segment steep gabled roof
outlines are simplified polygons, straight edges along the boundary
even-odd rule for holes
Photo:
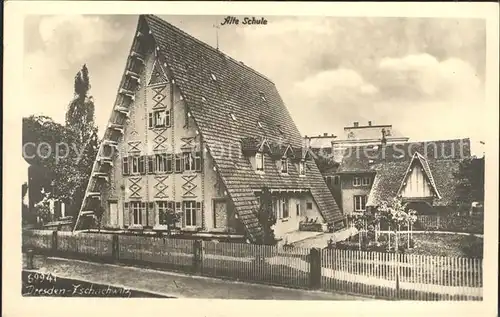
[[[412,169],[414,162],[418,162],[421,166],[423,170],[424,174],[432,188],[438,199],[442,198],[441,197],[437,188],[429,166],[426,158],[421,155],[420,153],[416,152],[415,151],[414,157],[413,155],[412,159],[408,165],[407,169],[400,184],[399,188],[396,195],[399,195],[401,191],[403,188],[405,182],[408,178]]]
[[[299,177],[297,169],[292,165],[286,177],[281,176],[275,165],[269,160],[265,160],[266,173],[258,178],[246,157],[242,155],[228,156],[218,155],[211,150],[221,145],[241,144],[241,140],[248,138],[260,139],[264,135],[270,143],[288,143],[294,148],[301,148],[302,138],[279,94],[274,84],[261,74],[180,30],[156,16],[147,15],[140,18],[150,30],[159,53],[158,57],[168,70],[170,76],[179,89],[188,108],[213,158],[216,169],[223,182],[232,201],[239,218],[245,227],[251,239],[258,240],[262,235],[262,228],[257,218],[258,203],[253,190],[264,186],[284,188],[309,188],[313,197],[326,221],[331,222],[342,220],[342,215],[314,162],[307,162],[307,177]],[[237,119],[232,121],[231,114]],[[261,128],[258,121],[263,123]],[[202,96],[206,101],[202,102]]]

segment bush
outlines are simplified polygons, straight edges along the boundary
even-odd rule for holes
[[[483,240],[476,237],[473,234],[469,234],[462,245],[461,246],[461,251],[467,256],[465,257],[476,258],[483,258]]]

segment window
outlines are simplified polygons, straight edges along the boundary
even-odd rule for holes
[[[236,121],[236,116],[232,113],[230,113],[230,115],[233,121]]]
[[[181,154],[176,154],[175,161],[175,172],[178,173],[182,172],[182,167],[183,169],[182,162],[183,158]]]
[[[306,205],[306,209],[308,210],[312,210],[312,202],[307,202]]]
[[[353,186],[361,186],[361,178],[359,177],[354,177],[353,180]]]
[[[264,157],[262,153],[256,153],[255,157],[256,163],[256,170],[259,171],[263,171],[264,169]]]
[[[216,76],[212,73],[211,72],[211,77],[213,81],[216,81],[217,80]]]
[[[284,219],[289,218],[289,216],[288,199],[283,197],[279,198],[274,198],[273,201],[273,211],[277,218],[280,219]]]
[[[173,161],[172,154],[167,154],[166,157],[166,171],[167,173],[171,173],[173,170]]]
[[[159,218],[159,224],[162,225],[168,225],[168,213],[174,213],[175,211],[174,206],[174,202],[172,201],[156,201]]]
[[[139,156],[132,156],[134,157],[130,157],[131,163],[131,169],[130,173],[133,174],[138,174],[139,172]]]
[[[156,171],[160,173],[168,171],[167,170],[167,155],[165,154],[156,154]]]
[[[297,217],[300,216],[300,205],[298,202],[296,205],[296,215]]]
[[[281,173],[285,174],[288,173],[288,159],[286,158],[282,158],[281,161]]]
[[[130,202],[130,206],[132,213],[132,219],[133,225],[141,225],[142,223],[142,218],[143,210],[145,210],[145,203],[141,202]]]
[[[354,198],[354,207],[355,211],[362,211],[366,210],[366,196],[364,195],[355,195]]]
[[[338,176],[334,176],[334,185],[339,185],[340,183],[340,177]]]
[[[259,92],[259,94],[262,100],[265,101],[266,101],[265,94],[263,92]]]
[[[327,184],[327,186],[331,186],[331,179],[332,181],[331,176],[327,176],[326,175],[325,180]]]
[[[163,110],[165,109],[161,110],[155,111],[149,114],[149,128],[162,128],[169,127],[171,123],[170,110]]]
[[[192,153],[190,152],[186,152],[188,153],[183,153],[184,166],[184,170],[187,171],[194,171],[195,169],[195,161]]]
[[[263,128],[263,126],[261,122],[259,120],[257,123],[260,128]]]
[[[368,186],[370,185],[370,181],[371,181],[369,177],[363,177],[362,181],[362,185],[364,186]]]
[[[306,174],[305,169],[305,163],[304,161],[300,161],[299,164],[299,175],[304,175]]]
[[[201,204],[200,202],[192,201],[185,201],[183,202],[185,221],[185,226],[195,226],[196,224],[196,218],[197,210],[201,209]]]
[[[128,157],[123,157],[122,162],[122,174],[124,175],[128,175],[130,171],[129,170],[129,161]]]

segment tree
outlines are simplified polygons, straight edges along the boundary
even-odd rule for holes
[[[273,228],[276,223],[276,217],[274,214],[272,206],[272,196],[269,189],[263,186],[260,198],[261,205],[260,206],[258,218],[263,227],[264,232],[263,241],[261,241],[265,244],[275,244],[276,241]]]
[[[66,115],[66,128],[74,133],[74,144],[82,154],[79,158],[75,150],[66,160],[63,165],[59,166],[58,173],[59,177],[66,177],[67,181],[60,185],[60,195],[64,195],[67,199],[74,219],[82,203],[88,181],[91,174],[93,164],[99,149],[98,132],[95,122],[95,117],[94,113],[95,109],[93,98],[89,93],[91,88],[88,69],[86,65],[83,65],[82,69],[76,74],[74,84],[74,98],[70,103]]]
[[[380,213],[380,218],[386,221],[389,226],[389,231],[393,231],[395,234],[395,251],[398,252],[399,248],[399,234],[401,227],[407,226],[408,230],[408,248],[410,245],[410,233],[412,226],[416,220],[416,212],[413,210],[407,210],[401,199],[395,198],[391,202],[383,201],[378,208],[378,212]],[[389,234],[389,249],[390,247],[390,233]]]
[[[484,202],[485,171],[485,163],[484,158],[477,158],[473,157],[461,160],[458,169],[454,174],[454,175],[457,180],[456,187],[455,204],[459,209],[461,211],[469,211],[471,207],[472,202]]]

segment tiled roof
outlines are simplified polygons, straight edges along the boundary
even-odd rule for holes
[[[375,146],[362,146],[345,148],[342,160],[338,173],[354,173],[368,171],[372,170],[372,166],[379,163],[388,162],[409,162],[417,152],[428,160],[446,160],[463,158],[470,156],[470,139],[455,139],[451,140],[442,140],[423,142],[406,142]]]
[[[470,157],[470,144],[468,139],[463,140],[455,140],[435,141],[439,149],[436,155],[428,151],[426,157],[412,148],[423,150],[424,146],[420,143],[412,143],[406,144],[403,148],[410,149],[408,153],[413,153],[412,156],[407,155],[399,158],[395,158],[391,155],[387,155],[385,160],[371,157],[373,161],[371,164],[365,159],[366,165],[359,171],[374,171],[376,174],[367,202],[367,206],[376,206],[382,201],[391,199],[396,197],[410,165],[413,159],[417,157],[429,179],[430,183],[435,187],[439,197],[435,199],[434,206],[448,206],[452,204],[456,194],[456,186],[458,181],[454,174],[458,170],[461,159]],[[463,149],[461,153],[458,149],[459,144],[463,144]],[[451,156],[452,150],[455,147],[455,154]],[[409,144],[416,144],[413,147]],[[351,158],[347,161],[350,163]]]
[[[169,72],[182,94],[188,108],[206,144],[214,159],[217,170],[234,205],[238,217],[246,228],[251,239],[258,240],[262,235],[262,228],[257,218],[258,203],[253,191],[264,186],[284,188],[309,188],[314,199],[327,222],[335,222],[343,218],[314,161],[306,162],[307,177],[299,177],[297,168],[292,164],[289,169],[289,175],[281,175],[272,160],[266,154],[265,165],[265,175],[259,176],[254,172],[247,157],[240,155],[217,155],[213,150],[221,146],[240,145],[242,140],[267,138],[271,143],[291,144],[293,148],[301,148],[302,138],[279,94],[275,86],[270,80],[244,64],[235,60],[155,16],[148,15],[142,17],[151,31],[160,53],[159,57],[162,63],[166,63]],[[235,116],[236,120],[231,119],[231,113]],[[203,96],[207,101],[201,102]]]

